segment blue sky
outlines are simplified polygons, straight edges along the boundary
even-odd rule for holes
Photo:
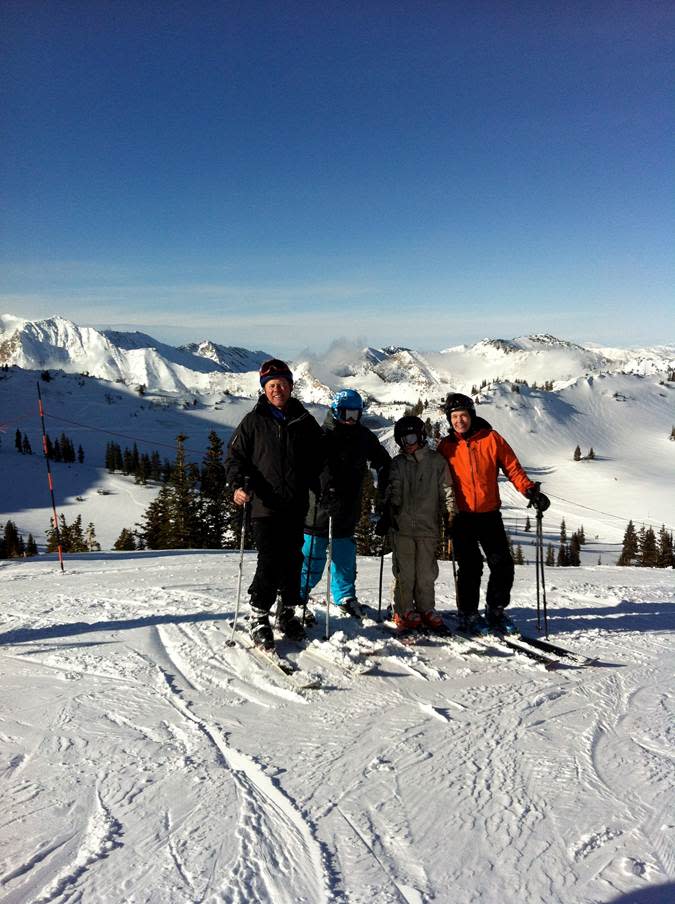
[[[32,319],[58,313],[84,324],[141,329],[171,343],[203,338],[290,354],[305,346],[324,347],[335,337],[436,349],[483,338],[548,331],[567,339],[623,344],[675,342],[673,142],[675,9],[671,2],[425,2],[132,2],[4,0],[0,8],[0,74],[4,153],[0,157],[0,309]]]

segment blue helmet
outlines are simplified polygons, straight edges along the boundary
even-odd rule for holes
[[[338,391],[334,396],[331,405],[331,410],[335,418],[339,420],[346,420],[345,412],[359,412],[355,420],[359,419],[363,410],[363,399],[357,391],[352,389]]]

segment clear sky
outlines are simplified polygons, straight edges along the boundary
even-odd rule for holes
[[[4,0],[0,6],[0,309],[32,319],[58,313],[84,324],[143,330],[172,343],[203,338],[290,354],[304,346],[324,347],[336,337],[437,349],[482,338],[550,332],[567,339],[620,344],[675,342],[674,162],[675,6],[671,1],[583,2],[375,0],[331,2],[200,2],[196,0]]]

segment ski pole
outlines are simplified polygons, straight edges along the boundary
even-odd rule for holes
[[[383,572],[385,552],[385,537],[382,537],[382,544],[380,557],[379,578],[378,605],[378,614],[377,621],[381,622],[382,595],[383,585]]]
[[[305,589],[303,599],[302,622],[304,628],[306,624],[310,579],[313,566],[313,552],[317,519],[318,503],[317,495],[314,496],[315,500],[313,517],[312,522],[312,533],[310,541],[309,554],[308,560],[306,566],[306,572]]]
[[[544,627],[544,635],[548,640],[547,597],[546,599],[545,577],[543,547],[543,513],[538,507],[536,516],[537,524],[539,555],[539,564],[541,575],[542,599],[542,603]],[[539,581],[537,581],[537,589],[539,586]]]
[[[328,525],[327,567],[326,568],[327,579],[326,602],[325,641],[330,638],[330,613],[331,591],[331,575],[332,555],[333,533],[333,522],[332,515],[329,514]]]
[[[236,604],[234,617],[231,634],[229,642],[230,646],[234,644],[234,637],[237,624],[240,606],[241,592],[243,572],[243,565],[245,545],[247,515],[248,513],[248,502],[245,502],[242,509],[242,520],[240,544],[240,550]],[[245,476],[242,489],[248,494],[249,482],[249,478]]]
[[[60,564],[61,572],[64,573],[64,564],[62,544],[59,528],[54,492],[54,484],[49,461],[46,430],[45,426],[44,411],[39,381],[37,387],[39,413],[41,421],[43,445],[43,450],[48,476],[48,483],[50,491],[54,521],[54,530],[57,543],[58,556]]]

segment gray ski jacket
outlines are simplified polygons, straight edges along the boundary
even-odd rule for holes
[[[423,446],[411,454],[399,453],[392,461],[386,497],[391,517],[392,529],[404,535],[418,537],[440,537],[441,522],[447,517],[452,518],[456,511],[452,479],[447,463],[441,455],[427,446]]]

